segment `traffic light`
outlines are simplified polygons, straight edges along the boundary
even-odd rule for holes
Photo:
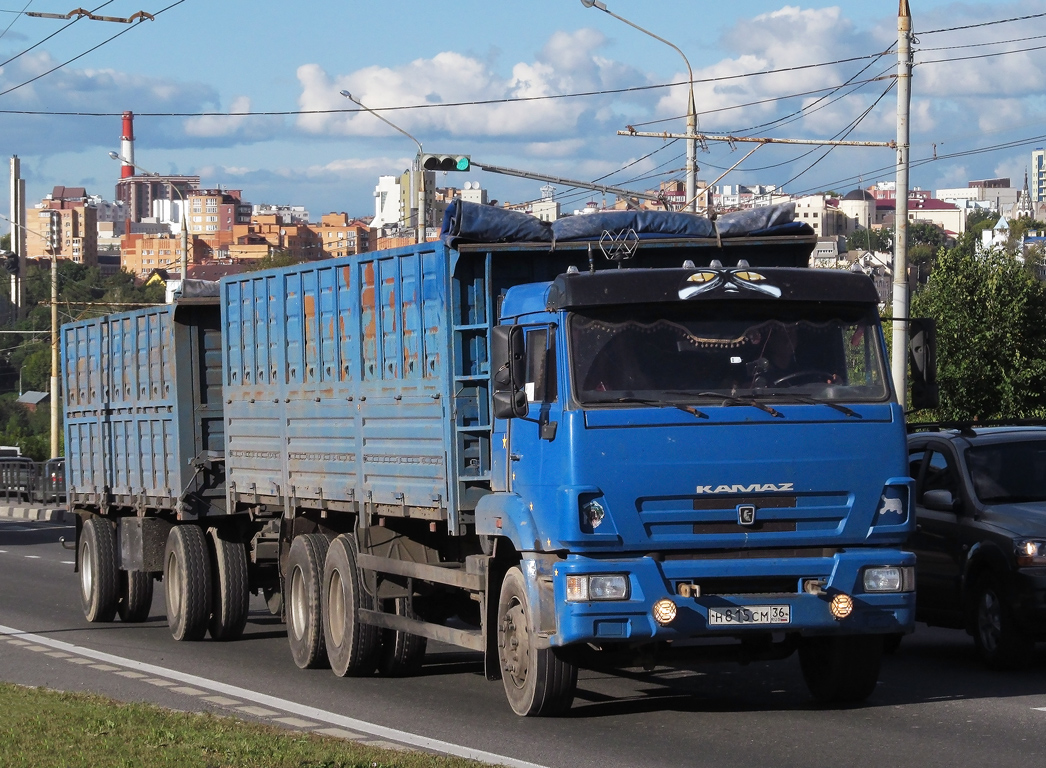
[[[14,275],[19,273],[19,259],[16,253],[8,252],[2,252],[3,264],[4,268],[11,274]]]
[[[465,172],[471,169],[470,157],[465,155],[421,154],[421,166],[423,170],[440,171],[454,171]]]

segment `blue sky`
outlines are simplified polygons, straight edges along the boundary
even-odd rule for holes
[[[0,138],[0,154],[21,156],[30,200],[38,199],[58,183],[111,197],[119,169],[106,152],[119,149],[120,111],[135,111],[136,161],[156,173],[200,174],[204,185],[240,188],[252,203],[304,204],[316,218],[325,211],[371,214],[376,177],[405,170],[416,147],[369,114],[322,111],[354,108],[338,92],[345,88],[372,107],[401,107],[383,113],[434,152],[463,152],[481,162],[562,176],[644,188],[681,175],[683,144],[615,135],[628,124],[675,132],[684,130],[685,88],[655,87],[684,80],[686,70],[677,52],[578,0],[458,0],[452,3],[388,0],[379,3],[253,0],[93,0],[97,14],[126,17],[143,9],[157,18],[131,26],[83,20],[74,23],[16,15],[22,10],[65,14],[77,5],[69,0],[0,0]],[[918,43],[912,115],[912,159],[941,158],[913,166],[912,183],[928,188],[965,185],[968,179],[1008,175],[1019,185],[1036,143],[959,157],[951,155],[1046,134],[1046,49],[1017,51],[1046,45],[1046,17],[945,32],[934,31],[1045,12],[1041,0],[997,2],[910,0]],[[685,52],[699,80],[869,56],[886,50],[896,38],[896,0],[723,3],[698,0],[606,0],[610,10],[671,41]],[[702,130],[737,133],[800,112],[792,123],[754,131],[780,137],[831,137],[873,105],[889,83],[875,80],[840,99],[842,83],[894,72],[896,54],[805,69],[700,83],[695,87]],[[724,182],[784,184],[789,192],[842,189],[891,177],[892,151],[837,149],[815,164],[823,149],[765,147]],[[499,201],[537,198],[540,183],[477,172],[437,178],[440,186],[478,180]],[[890,92],[872,109],[848,138],[886,141],[895,134],[895,100]],[[724,144],[710,144],[698,157],[701,179],[713,179],[744,154]],[[651,86],[645,90],[522,102],[512,98],[610,91]],[[203,113],[303,111],[320,113],[222,117]],[[567,208],[594,196],[559,187]],[[8,213],[7,181],[0,188],[0,212]],[[935,59],[980,56],[1005,51],[1006,55],[929,63]],[[112,113],[107,117],[46,114],[55,112]]]

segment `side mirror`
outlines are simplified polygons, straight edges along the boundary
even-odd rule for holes
[[[931,318],[911,318],[909,322],[909,363],[912,381],[912,410],[935,408],[939,405],[939,391],[937,383],[936,340],[936,321]]]
[[[523,327],[516,325],[494,326],[491,337],[491,358],[490,362],[493,384],[493,410],[495,418],[504,419],[526,417],[528,410],[528,401],[523,385],[526,374],[526,362]]]
[[[944,489],[928,490],[923,494],[922,503],[924,507],[937,511],[953,512],[956,508],[956,501],[950,491]]]

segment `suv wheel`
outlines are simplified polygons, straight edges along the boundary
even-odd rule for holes
[[[978,653],[988,666],[998,669],[1010,669],[1022,666],[1028,662],[1033,646],[1031,639],[1017,626],[998,579],[993,574],[985,574],[979,578],[974,589],[972,609],[973,613],[974,638]]]

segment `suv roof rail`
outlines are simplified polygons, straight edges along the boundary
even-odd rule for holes
[[[1040,418],[1014,418],[1012,419],[984,420],[962,420],[931,422],[919,422],[906,424],[908,433],[928,431],[939,431],[951,429],[957,430],[962,434],[971,436],[976,435],[976,428],[1008,426],[1033,426],[1042,427],[1046,426],[1046,419]]]

